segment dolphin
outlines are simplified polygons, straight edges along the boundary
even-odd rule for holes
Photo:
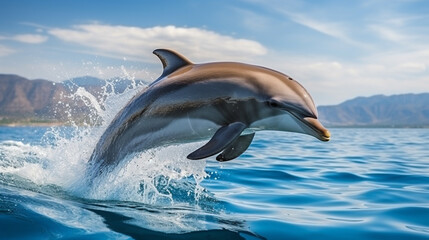
[[[157,49],[152,52],[162,61],[163,71],[160,77],[131,99],[127,105],[116,115],[99,140],[93,152],[89,162],[95,171],[104,171],[105,167],[115,166],[128,154],[144,151],[155,147],[206,140],[205,144],[188,155],[187,159],[196,160],[216,155],[216,161],[227,161],[236,158],[246,151],[254,138],[255,132],[263,130],[276,130],[308,134],[322,141],[329,141],[330,133],[317,119],[317,110],[311,97],[304,87],[287,75],[264,67],[234,62],[219,62],[200,64],[195,64],[177,52],[166,49]]]

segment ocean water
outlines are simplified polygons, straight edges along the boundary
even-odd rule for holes
[[[0,239],[252,239],[429,239],[429,129],[331,129],[332,141],[321,142],[311,136],[281,132],[257,132],[253,143],[243,155],[232,161],[220,163],[213,158],[197,161],[186,160],[186,156],[204,143],[194,143],[155,149],[128,157],[112,172],[89,185],[85,177],[86,164],[101,134],[115,115],[142,86],[134,85],[119,95],[106,87],[99,100],[80,87],[71,98],[82,99],[91,110],[91,119],[102,124],[96,127],[74,124],[71,119],[68,127],[0,127]]]
[[[306,135],[278,132],[258,132],[248,151],[239,158],[229,162],[219,163],[212,159],[205,161],[191,161],[184,158],[188,152],[199,144],[171,147],[136,156],[111,177],[94,189],[86,189],[80,180],[86,161],[80,157],[90,154],[91,143],[85,146],[85,137],[74,135],[78,128],[0,127],[0,239],[225,239],[429,239],[429,129],[332,129],[332,141],[324,143]],[[66,133],[58,138],[57,133]]]

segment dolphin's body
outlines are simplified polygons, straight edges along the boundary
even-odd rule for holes
[[[262,67],[239,63],[225,62],[201,64],[194,64],[179,54],[171,50],[159,49],[153,52],[160,58],[164,68],[162,75],[139,94],[134,97],[117,115],[100,139],[90,159],[90,165],[98,172],[109,166],[116,166],[127,154],[143,151],[155,147],[210,139],[205,145],[191,153],[186,157],[193,160],[201,159],[218,154],[216,159],[221,162],[236,158],[246,150],[252,141],[256,131],[263,130],[276,130],[303,133],[311,135],[323,141],[329,141],[330,134],[317,119],[317,112],[312,99],[306,90],[297,82],[288,76],[276,71]]]

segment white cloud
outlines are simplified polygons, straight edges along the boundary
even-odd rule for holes
[[[8,36],[0,36],[0,40],[10,40],[19,42],[23,43],[34,44],[39,44],[47,41],[48,39],[48,37],[43,35],[35,34],[18,34],[20,35]]]
[[[98,54],[117,58],[121,59],[125,57],[146,62],[154,60],[149,53],[158,48],[168,48],[177,50],[194,61],[219,59],[226,60],[241,60],[266,54],[266,48],[261,44],[253,40],[235,38],[204,29],[169,26],[159,26],[148,28],[144,28],[125,26],[118,26],[98,24],[77,25],[70,29],[60,28],[51,29],[47,32],[61,40],[85,46],[93,50]]]
[[[401,64],[400,63],[399,67],[406,72],[414,73],[418,73],[426,71],[427,67],[426,64],[425,64],[421,62],[406,62]]]
[[[304,15],[300,14],[296,14],[287,13],[291,20],[299,24],[307,27],[324,34],[330,36],[341,39],[345,39],[349,38],[344,34],[344,32],[339,25],[339,24],[323,22],[319,20],[312,19]]]
[[[349,36],[343,23],[337,22],[331,21],[333,22],[328,22],[317,19],[307,16],[304,14],[293,13],[282,11],[285,15],[289,17],[292,21],[296,23],[309,28],[313,30],[326,35],[356,46],[366,48],[368,46],[361,42],[360,42]]]
[[[11,38],[13,40],[24,43],[35,44],[39,44],[44,42],[48,40],[48,37],[46,36],[41,35],[37,34],[19,34],[21,35],[16,35]]]
[[[397,27],[394,28],[386,25],[379,24],[377,25],[370,25],[368,28],[381,38],[392,42],[399,43],[405,43],[411,39],[409,35],[404,33],[400,32],[399,28]]]
[[[3,45],[0,45],[0,57],[7,56],[15,52],[16,51],[12,49]]]
[[[260,8],[265,8],[273,12],[275,22],[290,21],[310,29],[317,32],[355,46],[364,48],[368,48],[368,45],[358,40],[352,36],[350,29],[356,26],[351,26],[345,18],[336,18],[336,13],[331,13],[319,14],[322,12],[315,6],[319,5],[309,2],[292,0],[288,1],[268,0],[246,0],[249,2],[258,4]],[[256,13],[248,11],[237,11],[245,16],[253,14],[258,17]],[[267,23],[266,17],[259,17]],[[257,26],[259,20],[255,21]],[[279,13],[281,17],[279,18]]]

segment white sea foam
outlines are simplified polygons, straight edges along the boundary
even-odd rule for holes
[[[180,199],[192,199],[198,201],[199,196],[203,190],[199,184],[207,175],[204,169],[206,164],[205,160],[199,161],[189,161],[186,157],[190,150],[196,148],[196,143],[177,146],[170,146],[163,148],[154,149],[135,155],[127,157],[111,172],[108,175],[93,179],[90,189],[84,189],[90,198],[101,199],[111,199],[127,201],[137,201],[145,203],[162,205],[169,204],[176,202],[184,202]]]

